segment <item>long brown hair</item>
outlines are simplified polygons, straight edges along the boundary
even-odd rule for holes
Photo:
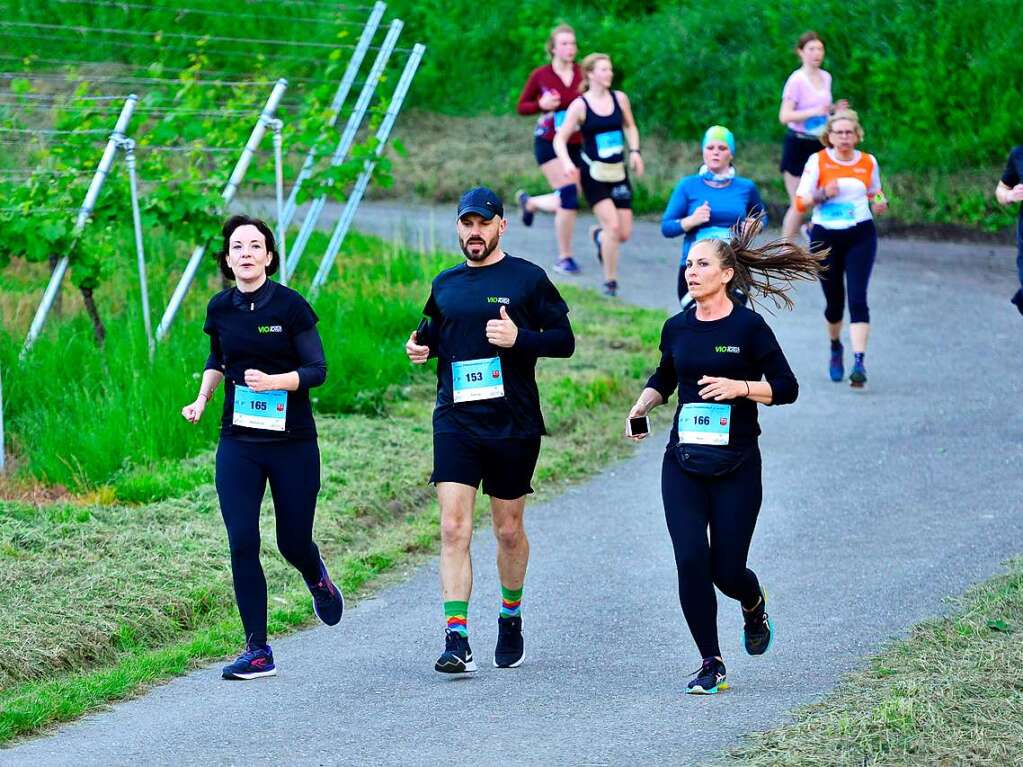
[[[728,293],[736,289],[751,299],[754,291],[772,299],[777,307],[793,308],[794,304],[788,294],[793,280],[817,280],[826,267],[822,263],[829,251],[825,249],[812,252],[785,239],[777,239],[755,248],[753,242],[762,227],[763,214],[758,214],[733,226],[730,240],[713,240],[722,269],[733,268],[734,275],[725,288]]]

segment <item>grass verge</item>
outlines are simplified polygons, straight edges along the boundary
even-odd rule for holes
[[[955,601],[954,614],[917,625],[907,639],[894,642],[870,660],[868,667],[850,675],[822,702],[800,710],[792,724],[749,736],[748,743],[732,752],[723,764],[747,767],[817,767],[822,764],[837,767],[932,765],[939,767],[966,765],[981,767],[1019,764],[1023,746],[1023,645],[1019,633],[1023,628],[1023,558],[1009,562],[1008,572],[976,586]]]
[[[242,633],[233,602],[225,537],[213,488],[206,482],[185,495],[142,505],[123,505],[113,497],[37,505],[21,502],[0,502],[0,743],[80,715],[109,701],[135,694],[146,684],[167,679],[209,661],[237,651]],[[439,522],[431,488],[425,484],[431,462],[433,386],[424,377],[413,381],[388,405],[386,417],[357,413],[319,418],[323,479],[316,525],[317,542],[345,590],[356,592],[396,565],[435,548]],[[567,481],[587,476],[631,448],[620,436],[622,418],[654,363],[663,314],[611,303],[590,292],[565,287],[579,344],[572,360],[545,360],[539,367],[540,388],[551,436],[546,439],[536,474],[537,486],[549,493]],[[270,630],[275,635],[310,621],[309,599],[300,579],[269,544],[262,556],[270,591]],[[207,472],[212,458],[208,451],[188,465]],[[262,511],[272,525],[269,503]]]

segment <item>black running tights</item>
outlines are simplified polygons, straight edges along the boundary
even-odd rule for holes
[[[269,480],[275,511],[277,546],[284,558],[300,572],[308,583],[320,580],[320,556],[312,537],[315,506],[320,483],[320,467],[318,446],[315,440],[267,442],[251,442],[222,438],[219,445],[216,460],[216,486],[229,541],[234,588],[239,611],[248,642],[265,645],[267,638],[267,585],[259,557],[260,545],[259,519],[261,503]]]
[[[667,525],[673,545],[678,574],[679,597],[683,613],[702,658],[721,656],[718,639],[715,585],[726,596],[740,601],[746,609],[754,608],[761,595],[756,574],[745,565],[762,498],[761,459],[758,449],[737,469],[724,477],[714,478],[698,476],[681,469],[671,448],[665,454],[662,469],[662,494]]]

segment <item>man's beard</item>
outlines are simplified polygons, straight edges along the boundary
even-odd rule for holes
[[[460,241],[460,246],[463,253],[468,260],[475,262],[479,262],[485,260],[495,251],[499,243],[499,237],[496,237],[488,244],[483,237],[473,236],[468,239]],[[484,246],[482,251],[478,254],[473,254],[468,247],[470,242],[474,243],[481,242]]]

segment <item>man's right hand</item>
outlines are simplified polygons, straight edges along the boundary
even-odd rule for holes
[[[416,340],[416,333],[414,330],[410,335],[405,347],[406,353],[410,360],[414,364],[424,364],[428,361],[430,352],[429,346],[419,345]]]
[[[1012,202],[1023,202],[1023,184],[1016,184],[1010,191],[1008,197]]]

